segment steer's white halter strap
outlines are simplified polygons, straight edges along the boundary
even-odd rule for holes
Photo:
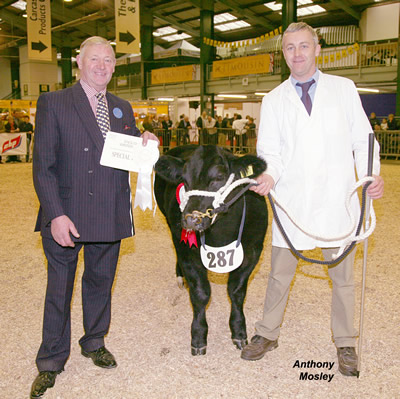
[[[186,206],[188,201],[191,196],[196,196],[215,197],[212,204],[214,208],[218,208],[221,204],[223,204],[227,196],[237,187],[244,184],[251,183],[257,183],[254,179],[246,178],[239,179],[233,182],[234,174],[231,174],[228,179],[225,185],[215,192],[206,191],[200,190],[193,190],[186,192],[183,187],[181,190],[180,197],[181,201],[180,206],[181,213]]]

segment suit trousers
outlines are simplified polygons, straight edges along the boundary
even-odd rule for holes
[[[70,309],[79,252],[84,246],[84,270],[82,278],[82,299],[84,335],[78,342],[85,351],[94,351],[104,345],[104,336],[108,333],[111,317],[111,292],[117,265],[120,247],[120,241],[109,243],[76,243],[74,248],[60,246],[52,239],[42,237],[43,247],[48,263],[48,278],[44,310],[42,342],[37,355],[36,362],[39,371],[55,371],[62,370],[70,354],[71,338],[71,313]]]
[[[290,249],[273,246],[271,256],[271,271],[269,275],[262,320],[256,323],[256,334],[264,337],[270,340],[274,340],[278,339],[291,284],[295,273],[298,262],[298,258],[292,253]],[[346,258],[339,263],[328,267],[328,273],[332,283],[331,322],[331,326],[334,342],[337,347],[355,346],[357,332],[354,328],[354,308],[355,304],[354,291],[353,268],[355,249],[348,254]],[[331,260],[331,255],[337,253],[338,248],[322,248],[324,259]]]

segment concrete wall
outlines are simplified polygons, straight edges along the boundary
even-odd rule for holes
[[[10,62],[8,59],[4,58],[0,58],[0,71],[1,75],[0,82],[0,99],[1,99],[8,95],[12,92],[11,71]]]
[[[40,94],[40,85],[49,85],[49,91],[53,91],[56,90],[58,81],[58,71],[56,50],[53,46],[53,58],[51,62],[31,60],[28,57],[28,50],[26,45],[19,47],[20,67],[20,74],[21,96],[22,99],[31,100],[36,100]],[[24,92],[27,84],[27,93]]]

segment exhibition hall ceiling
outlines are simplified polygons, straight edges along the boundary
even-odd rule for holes
[[[101,35],[112,41],[115,37],[115,17],[114,0],[51,0],[51,18],[52,44],[58,48],[65,47],[77,48],[84,39],[93,35]],[[216,0],[214,4],[214,18],[215,40],[226,42],[255,38],[281,26],[281,16],[282,1],[230,0]],[[153,27],[154,43],[168,49],[176,40],[184,39],[199,48],[201,42],[200,23],[201,0],[140,0],[141,14],[153,14]],[[363,11],[367,8],[397,2],[392,0],[298,0],[297,5],[298,21],[305,21],[314,27],[344,25],[358,25]],[[27,31],[26,4],[25,0],[0,0],[0,55],[12,54],[21,45],[25,44]]]

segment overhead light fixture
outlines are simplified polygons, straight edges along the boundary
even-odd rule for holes
[[[166,97],[162,97],[155,99],[158,101],[167,101],[171,102],[174,101],[174,98]]]
[[[256,92],[255,95],[260,96],[264,96],[268,94],[267,92]]]
[[[217,97],[226,98],[240,98],[244,99],[247,98],[247,95],[231,94],[218,94]]]
[[[381,92],[377,89],[365,88],[357,87],[357,90],[361,92],[366,92],[377,93]]]
[[[18,0],[10,5],[13,7],[19,9],[23,11],[25,11],[27,6],[27,4],[25,0]]]

